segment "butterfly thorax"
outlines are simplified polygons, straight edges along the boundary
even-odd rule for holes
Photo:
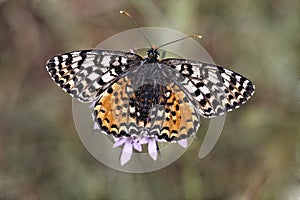
[[[147,51],[147,56],[146,61],[150,63],[157,62],[158,60],[159,55],[160,55],[158,51],[158,49],[152,48]]]

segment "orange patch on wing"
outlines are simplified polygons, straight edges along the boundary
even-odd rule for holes
[[[186,137],[190,136],[191,134],[195,134],[198,128],[199,124],[199,120],[197,115],[193,108],[191,103],[189,102],[181,102],[183,103],[179,104],[179,108],[181,111],[181,122],[179,130],[180,135],[179,136],[180,138],[183,134]],[[182,91],[178,93],[179,96],[184,95],[184,97],[186,97]],[[195,127],[195,121],[197,121],[198,126]]]
[[[179,108],[178,102],[178,100],[176,97],[175,93],[172,92],[166,103],[165,110],[165,116],[164,122],[162,125],[161,135],[162,134],[167,134],[169,138],[175,137],[176,139],[178,136],[181,119],[181,114],[179,109],[177,111],[176,107]]]
[[[121,122],[122,123],[127,122],[127,117],[122,116],[125,112],[125,116],[127,116],[129,111],[128,110],[128,102],[123,99],[128,99],[128,95],[126,91],[126,89],[129,83],[127,79],[128,78],[122,78],[119,80],[110,87],[112,88],[107,89],[103,95],[98,101],[95,106],[94,111],[97,111],[96,119],[97,121],[101,120],[102,130],[103,130],[107,128],[108,132],[109,133],[113,134],[116,136],[121,132],[119,131],[123,131],[127,132],[126,128],[122,126],[120,127]]]
[[[102,124],[102,127],[107,127],[109,133],[118,133],[118,123],[114,118],[112,112],[112,104],[111,102],[112,98],[112,94],[105,93],[101,98],[97,103],[97,104],[94,109],[94,110],[98,111],[96,118],[101,120]],[[113,126],[114,125],[116,126]]]
[[[117,84],[113,84],[111,88],[111,89],[107,90],[99,100],[96,104],[94,111],[97,111],[97,115],[96,118],[101,121],[101,127],[105,127],[107,128],[108,129],[108,133],[116,134],[118,133],[119,123],[115,118],[113,112],[115,109],[115,105],[113,104],[113,91],[115,91],[116,90],[118,86]],[[108,92],[108,91],[112,89],[112,91],[112,92]],[[104,130],[106,129],[104,128],[104,129],[102,128]]]
[[[194,109],[184,93],[184,92],[179,89],[178,86],[174,85],[171,89],[172,92],[169,98],[168,98],[165,110],[165,118],[163,123],[162,126],[161,134],[167,134],[169,138],[178,139],[182,139],[188,137],[193,133],[195,133],[195,132],[198,127],[195,127],[195,126],[194,122],[199,120],[198,119],[196,113],[195,114]],[[170,89],[170,87],[166,88]]]

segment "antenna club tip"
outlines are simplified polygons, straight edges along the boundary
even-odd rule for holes
[[[203,38],[202,37],[202,36],[197,34],[195,34],[191,36],[199,39]]]
[[[129,17],[131,17],[131,15],[127,12],[122,10],[118,11],[121,13],[119,14],[123,14]]]

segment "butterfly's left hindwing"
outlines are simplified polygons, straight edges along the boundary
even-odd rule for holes
[[[138,55],[131,53],[117,51],[103,50],[84,50],[80,51],[76,51],[58,55],[48,60],[46,66],[47,70],[54,81],[66,92],[75,98],[82,102],[92,102],[99,95],[108,88],[108,86],[117,80],[127,72],[131,68],[138,65],[141,62],[142,58]]]

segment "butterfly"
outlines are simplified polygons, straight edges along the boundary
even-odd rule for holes
[[[147,144],[156,150],[157,146],[152,142],[173,142],[180,141],[195,135],[200,125],[200,116],[207,118],[217,117],[238,108],[248,100],[254,93],[255,87],[251,81],[243,76],[224,67],[203,62],[178,58],[171,58],[159,59],[159,48],[150,47],[147,52],[147,56],[143,57],[135,53],[112,50],[99,50],[95,49],[75,51],[54,56],[47,61],[46,68],[53,80],[66,92],[79,101],[85,103],[92,103],[92,116],[97,128],[103,133],[112,136],[120,146],[126,142],[134,145],[136,150],[141,151],[141,144]]]

